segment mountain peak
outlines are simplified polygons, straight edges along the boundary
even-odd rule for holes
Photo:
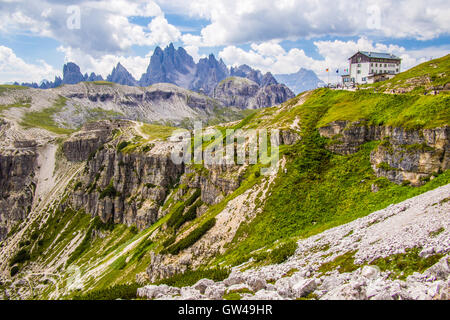
[[[66,84],[76,84],[80,82],[84,81],[84,77],[82,74],[78,65],[72,62],[69,62],[64,65],[63,70],[63,83]]]
[[[119,61],[117,65],[114,69],[113,67],[112,73],[108,76],[106,80],[112,82],[124,85],[132,86],[136,86],[139,84],[123,65],[122,65]]]

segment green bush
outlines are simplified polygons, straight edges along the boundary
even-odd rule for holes
[[[20,241],[19,243],[19,247],[22,247],[30,245],[30,241],[28,240],[24,241]]]
[[[18,263],[23,263],[29,260],[30,260],[30,255],[27,249],[20,249],[11,259],[9,265],[12,266]]]
[[[196,218],[196,214],[197,208],[201,206],[203,203],[199,198],[193,205],[189,207],[185,214],[177,221],[173,227],[176,230],[185,223],[193,220]]]
[[[129,300],[137,298],[137,290],[141,285],[134,283],[132,284],[126,284],[114,285],[106,289],[99,290],[95,290],[87,293],[83,295],[77,295],[72,298],[74,300],[115,300],[120,299]]]
[[[10,271],[11,278],[12,277],[14,277],[19,271],[20,270],[18,266],[13,266]]]
[[[216,222],[216,218],[211,218],[191,232],[189,235],[182,239],[180,241],[168,248],[168,252],[174,255],[178,254],[181,251],[191,246],[195,243],[214,226]]]
[[[182,218],[185,207],[183,203],[181,202],[177,202],[171,210],[171,214],[167,222],[167,226],[169,227],[173,227],[177,224],[179,223],[179,222]]]
[[[131,143],[127,141],[124,141],[120,142],[117,146],[117,152],[119,152],[123,150],[125,148]]]
[[[74,191],[76,191],[82,187],[82,183],[79,181],[75,184],[74,189]]]
[[[137,227],[133,225],[133,226],[130,227],[130,232],[133,234],[137,234],[138,232],[138,228]]]
[[[198,198],[201,194],[201,190],[200,189],[196,189],[194,193],[185,201],[184,205],[187,207],[191,206]]]
[[[172,235],[172,236],[165,240],[162,244],[164,248],[166,248],[173,244],[174,243],[176,239],[176,235]]]
[[[285,262],[288,258],[294,254],[297,248],[297,243],[293,241],[288,241],[290,242],[285,243],[271,251],[270,256],[271,263],[278,264]]]
[[[99,196],[99,200],[103,199],[107,197],[111,198],[111,199],[115,198],[119,194],[113,185],[113,180],[111,180],[107,187],[102,191],[101,192]]]
[[[149,238],[148,238],[143,241],[141,241],[137,248],[135,250],[133,255],[130,260],[130,261],[134,261],[135,260],[140,261],[145,254],[149,251],[151,245],[152,246],[153,245],[153,241]]]
[[[197,282],[202,279],[210,279],[214,281],[222,281],[228,277],[230,273],[230,269],[220,268],[211,268],[213,269],[193,270],[188,270],[183,273],[176,274],[171,277],[166,279],[161,280],[156,284],[164,284],[175,287],[179,287],[192,286]]]
[[[112,220],[110,220],[106,223],[102,222],[99,216],[95,216],[93,222],[93,229],[96,230],[101,231],[99,230],[108,231],[112,231],[114,228],[114,224]]]

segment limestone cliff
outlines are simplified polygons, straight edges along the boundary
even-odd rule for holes
[[[420,185],[434,174],[447,170],[450,166],[449,158],[450,144],[450,130],[448,126],[440,128],[416,130],[383,126],[367,126],[364,121],[353,122],[343,121],[337,121],[319,129],[320,134],[332,140],[328,147],[331,151],[342,154],[351,154],[356,152],[363,143],[376,140],[381,142],[377,149],[372,152],[370,159],[374,170],[378,176],[383,176],[396,183],[411,183],[415,185]]]

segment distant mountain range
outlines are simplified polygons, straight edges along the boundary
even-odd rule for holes
[[[280,86],[275,91],[288,93],[281,100],[290,98],[292,94],[288,87],[296,93],[316,88],[320,81],[313,71],[302,69],[296,74],[274,76],[269,72],[264,74],[260,71],[254,69],[247,65],[243,65],[229,69],[221,59],[217,60],[213,54],[201,59],[196,63],[183,47],[176,48],[171,44],[164,49],[157,47],[151,57],[150,63],[146,71],[139,80],[135,79],[120,62],[104,80],[101,75],[82,73],[79,66],[72,62],[65,64],[63,68],[63,78],[56,77],[53,82],[43,80],[40,84],[34,83],[21,83],[22,86],[44,89],[54,88],[64,84],[76,84],[80,82],[97,81],[107,81],[123,85],[145,87],[158,83],[171,83],[183,88],[205,94],[209,96],[214,96],[214,91],[220,82],[230,77],[238,77],[250,80],[261,88],[269,86]],[[286,83],[288,88],[281,88],[285,85],[279,83]]]
[[[275,78],[278,82],[283,83],[287,86],[296,94],[306,91],[318,88],[320,86],[326,85],[325,83],[317,77],[317,75],[311,70],[301,68],[298,72],[290,74],[281,74],[275,75]]]

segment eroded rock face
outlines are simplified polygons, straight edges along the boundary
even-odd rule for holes
[[[35,168],[37,157],[37,153],[35,147],[29,148],[17,148],[9,150],[0,150],[0,240],[4,239],[14,224],[26,218],[27,215],[31,208],[35,189],[35,184],[33,181]]]
[[[139,229],[143,229],[156,221],[159,217],[159,208],[164,201],[171,185],[175,184],[184,170],[184,165],[177,165],[172,162],[169,154],[135,153],[125,154],[118,152],[114,149],[104,149],[98,151],[95,155],[87,164],[86,168],[79,181],[82,185],[71,195],[71,201],[76,208],[83,209],[93,216],[97,215],[105,222],[123,223],[129,225],[136,225]]]
[[[111,138],[112,131],[124,127],[128,127],[131,123],[127,121],[101,121],[84,125],[81,131],[76,133],[64,142],[63,149],[64,154],[69,161],[84,161],[88,160],[89,156]]]
[[[186,167],[186,175],[182,177],[182,183],[186,183],[191,188],[197,188],[201,189],[201,198],[204,203],[211,205],[218,203],[239,187],[243,173],[238,171],[236,166],[230,166],[222,165],[224,166],[215,165],[202,172],[199,172],[190,167]]]
[[[419,130],[409,130],[402,128],[379,126],[369,126],[362,122],[337,121],[319,129],[320,135],[332,139],[327,149],[340,154],[351,154],[357,152],[362,144],[373,140],[383,141],[371,155],[372,166],[377,175],[385,177],[398,184],[408,182],[418,185],[432,174],[449,168],[450,132],[450,127]]]
[[[296,96],[285,85],[273,83],[268,80],[267,85],[261,86],[256,82],[246,78],[236,77],[232,77],[224,80],[218,84],[214,91],[213,97],[224,104],[226,106],[234,106],[243,109],[254,109],[273,106],[284,102]]]

